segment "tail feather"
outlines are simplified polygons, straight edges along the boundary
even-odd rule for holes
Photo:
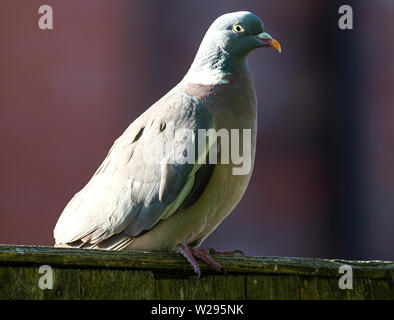
[[[75,241],[70,243],[55,244],[54,247],[69,248],[97,249],[106,250],[113,250],[118,251],[126,249],[128,245],[129,245],[137,238],[130,237],[122,233],[112,236],[98,243],[94,243],[94,244],[80,240]]]

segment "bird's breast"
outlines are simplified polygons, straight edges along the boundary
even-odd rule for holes
[[[246,74],[231,80],[227,83],[213,86],[187,83],[180,83],[182,89],[200,101],[212,114],[217,132],[221,129],[226,129],[231,137],[231,130],[239,130],[238,141],[230,141],[230,154],[228,163],[222,163],[223,145],[220,145],[220,155],[211,177],[205,189],[197,201],[190,207],[185,210],[179,210],[167,219],[160,222],[150,231],[135,240],[129,249],[134,250],[156,250],[161,251],[174,250],[180,242],[187,244],[198,245],[228,216],[244,195],[252,173],[255,155],[257,120],[256,99],[254,89],[250,76]],[[235,174],[234,169],[242,167],[243,163],[234,163],[231,153],[232,144],[238,145],[239,151],[238,156],[242,155],[245,144],[243,140],[244,129],[250,132],[250,141],[245,142],[250,144],[250,159],[244,159],[244,162],[250,160],[250,168],[241,174]]]
[[[247,188],[253,169],[256,145],[257,123],[257,117],[256,98],[253,84],[249,75],[235,79],[230,79],[229,83],[215,86],[211,86],[188,84],[187,91],[201,101],[213,115],[216,131],[224,129],[228,132],[229,140],[229,146],[226,150],[229,162],[223,163],[222,154],[225,148],[221,145],[216,167],[208,185],[199,201],[191,209],[190,213],[201,217],[191,235],[190,240],[204,240],[233,209],[241,199]],[[231,135],[232,130],[238,131],[238,135]],[[241,157],[235,160],[233,155]],[[250,153],[246,154],[248,149]]]

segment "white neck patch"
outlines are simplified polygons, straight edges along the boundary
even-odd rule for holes
[[[230,74],[218,69],[203,68],[198,70],[190,72],[190,71],[186,74],[183,80],[193,84],[210,85],[225,84],[229,82],[230,81],[225,78]]]

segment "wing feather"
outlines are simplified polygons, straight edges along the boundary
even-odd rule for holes
[[[105,159],[86,186],[70,200],[59,219],[55,228],[54,233],[57,245],[70,243],[81,240],[90,247],[98,246],[102,241],[111,242],[110,248],[122,248],[130,242],[132,237],[136,237],[145,231],[150,229],[162,219],[168,218],[178,209],[193,187],[195,174],[201,165],[195,164],[172,162],[168,159],[168,152],[162,152],[174,142],[174,137],[170,135],[177,129],[186,129],[196,134],[198,129],[205,129],[214,128],[214,121],[211,115],[202,103],[186,93],[173,90],[150,108],[135,121],[129,127],[115,142]],[[177,139],[173,149],[175,158],[182,157],[190,148],[190,139]]]

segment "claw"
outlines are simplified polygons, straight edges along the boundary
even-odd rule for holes
[[[208,255],[218,253],[214,249],[210,248],[205,248],[201,249],[193,248],[181,243],[178,246],[178,250],[188,261],[192,266],[194,270],[197,274],[199,279],[201,276],[201,271],[199,266],[195,258],[199,258],[218,271],[227,274],[227,271],[217,262]]]
[[[199,266],[197,262],[194,258],[192,253],[190,251],[188,246],[181,244],[179,244],[178,247],[178,252],[180,252],[187,260],[191,265],[196,273],[197,273],[199,279],[201,276],[201,271]]]

